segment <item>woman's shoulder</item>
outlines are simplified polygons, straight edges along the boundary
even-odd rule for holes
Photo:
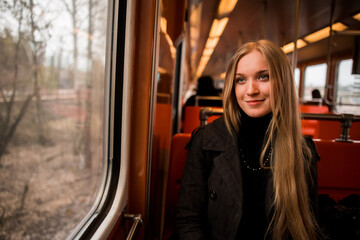
[[[218,134],[222,132],[224,132],[224,130],[227,130],[224,119],[223,117],[220,117],[209,123],[205,125],[195,128],[192,133],[192,136],[204,134]]]
[[[303,137],[306,144],[309,149],[310,149],[312,158],[313,159],[317,160],[315,161],[320,161],[320,157],[317,151],[316,146],[312,138],[313,137],[307,136],[305,136]]]
[[[189,147],[195,144],[197,145],[201,145],[203,149],[216,150],[220,150],[224,148],[225,143],[232,140],[232,139],[231,135],[226,127],[223,117],[221,117],[204,126],[201,126],[195,129],[192,134],[188,147]]]

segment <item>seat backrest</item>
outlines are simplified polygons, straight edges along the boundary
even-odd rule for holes
[[[168,239],[172,232],[175,226],[175,218],[177,201],[182,179],[183,171],[188,151],[185,148],[191,137],[191,134],[187,133],[179,133],[181,134],[176,134],[172,137],[170,154],[170,158],[167,183],[167,187],[165,204],[164,239]]]
[[[186,106],[185,109],[184,114],[184,118],[182,130],[183,133],[191,133],[196,127],[200,126],[200,121],[199,114],[202,107],[203,109],[203,106]],[[208,118],[208,123],[209,123],[220,117],[221,116],[212,116]],[[217,107],[212,107],[210,108],[216,108],[221,109],[223,108]]]
[[[351,127],[350,130],[350,139],[355,140],[360,140],[360,122],[353,122]]]
[[[336,201],[337,201],[351,194],[360,194],[360,142],[358,141],[351,143],[338,142],[327,140],[315,140],[314,141],[321,159],[318,163],[318,176],[319,194],[327,194]]]
[[[331,140],[333,139],[337,139],[340,137],[341,131],[341,123],[338,121],[319,121],[318,130],[317,134],[313,136],[315,137],[314,138]],[[350,130],[350,139],[355,140],[360,140],[360,122],[353,122],[351,127]]]
[[[334,140],[340,138],[341,130],[341,125],[340,121],[320,120],[306,120],[302,119],[301,122],[302,134],[305,135],[311,136],[315,139]],[[316,113],[329,114],[328,106],[305,105],[300,105],[300,113]],[[353,122],[350,131],[350,139],[355,140],[360,140],[360,122]]]
[[[306,120],[302,119],[301,122],[302,134],[305,135],[310,136],[314,138],[318,138],[319,134],[319,124],[321,124],[319,120]],[[299,105],[299,109],[301,113],[321,113],[325,114],[330,112],[327,106],[311,105]]]
[[[303,113],[329,113],[329,109],[328,106],[320,105],[299,105],[300,109],[300,112]]]

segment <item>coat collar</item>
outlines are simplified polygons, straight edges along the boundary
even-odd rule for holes
[[[222,117],[207,125],[206,126],[205,131],[205,135],[203,145],[203,149],[205,150],[218,151],[224,151],[228,149],[230,147],[236,147],[236,143],[234,138],[232,136],[229,131],[226,127],[225,122],[223,117]]]
[[[219,172],[234,197],[239,208],[242,208],[243,196],[242,178],[240,161],[239,152],[236,141],[232,136],[228,130],[225,125],[224,119],[220,118],[206,126],[205,131],[205,135],[203,145],[203,150],[217,151],[221,153],[214,158],[213,162],[214,166]]]

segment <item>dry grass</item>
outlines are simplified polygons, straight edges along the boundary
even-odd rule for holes
[[[74,154],[73,148],[79,132],[77,125],[72,119],[53,116],[47,121],[47,136],[51,144],[43,146],[35,142],[33,138],[26,137],[33,134],[28,130],[29,122],[23,122],[19,129],[24,129],[22,136],[18,134],[14,140],[15,144],[10,145],[8,152],[1,160],[0,173],[0,239],[64,239],[86,214],[89,210],[92,204],[101,173],[101,169],[84,168],[84,160],[81,154]]]

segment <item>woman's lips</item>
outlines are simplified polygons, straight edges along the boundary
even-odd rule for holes
[[[251,106],[255,106],[260,104],[265,100],[247,100],[246,103]]]

